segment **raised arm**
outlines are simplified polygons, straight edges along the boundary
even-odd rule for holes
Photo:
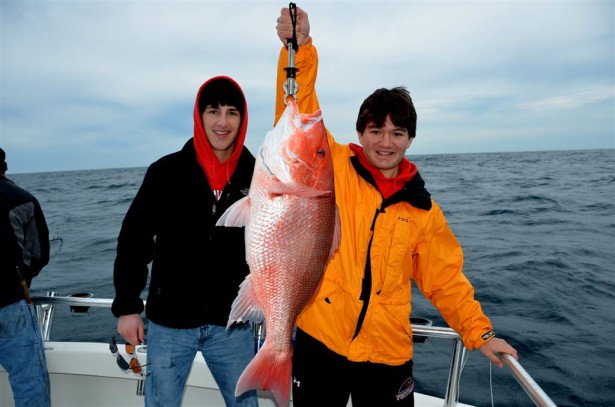
[[[308,14],[296,6],[296,23],[295,30],[297,38],[298,49],[295,55],[296,79],[298,87],[295,98],[301,113],[311,113],[316,111],[320,108],[315,89],[318,65],[318,55],[316,49],[312,44]],[[287,74],[285,69],[288,65],[288,58],[287,41],[293,37],[293,22],[288,8],[283,8],[277,20],[276,31],[283,45],[279,55],[276,88],[276,105],[275,124],[285,109],[284,98],[285,94],[283,86],[287,78]]]

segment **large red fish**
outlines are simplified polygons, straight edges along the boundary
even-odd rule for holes
[[[236,321],[266,321],[266,335],[263,345],[241,376],[236,387],[236,396],[254,389],[271,390],[279,407],[288,407],[291,387],[292,350],[292,336],[296,317],[314,294],[329,258],[337,248],[340,230],[335,201],[332,159],[320,111],[310,114],[300,114],[295,101],[289,98],[286,109],[276,125],[267,135],[258,153],[249,195],[229,208],[218,221],[218,225],[233,226],[246,226],[246,258],[251,271],[241,285],[229,316],[229,326]]]

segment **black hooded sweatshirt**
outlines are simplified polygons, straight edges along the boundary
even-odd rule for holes
[[[114,265],[114,282],[116,294],[111,311],[116,317],[143,312],[143,305],[140,295],[146,286],[151,262],[151,275],[145,310],[147,319],[161,325],[174,328],[193,328],[208,324],[226,326],[232,303],[238,293],[239,286],[249,272],[245,257],[244,228],[215,226],[216,221],[230,205],[248,195],[255,161],[254,156],[243,146],[247,129],[247,105],[244,104],[244,114],[241,128],[235,145],[236,163],[235,168],[223,173],[230,175],[217,202],[195,147],[195,141],[203,145],[204,132],[199,114],[195,113],[195,134],[180,151],[168,155],[151,164],[146,173],[142,184],[123,221],[118,239],[117,254]],[[197,94],[196,112],[199,98]]]

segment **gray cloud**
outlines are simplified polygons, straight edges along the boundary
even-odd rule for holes
[[[325,122],[340,142],[356,142],[354,124],[359,103],[377,87],[406,86],[412,93],[419,116],[418,136],[408,154],[596,148],[615,148],[614,25],[615,5],[610,1],[339,1],[297,3],[309,13],[313,37],[320,56],[318,89]],[[11,173],[25,172],[145,166],[161,156],[179,149],[192,134],[192,107],[199,84],[213,75],[228,74],[241,84],[249,100],[250,123],[247,145],[254,153],[273,124],[276,60],[281,44],[275,33],[275,21],[284,3],[265,1],[7,1],[0,2],[0,144],[7,152]]]

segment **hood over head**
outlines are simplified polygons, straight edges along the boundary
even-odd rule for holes
[[[236,167],[244,145],[248,123],[248,113],[247,104],[244,93],[238,83],[228,76],[216,76],[204,82],[198,91],[193,112],[194,126],[194,132],[193,136],[198,162],[204,171],[212,190],[222,190],[231,177]],[[233,153],[225,162],[221,163],[217,157],[208,141],[202,122],[202,113],[206,106],[216,102],[220,105],[233,105],[240,110],[242,117],[241,125],[235,143]]]

